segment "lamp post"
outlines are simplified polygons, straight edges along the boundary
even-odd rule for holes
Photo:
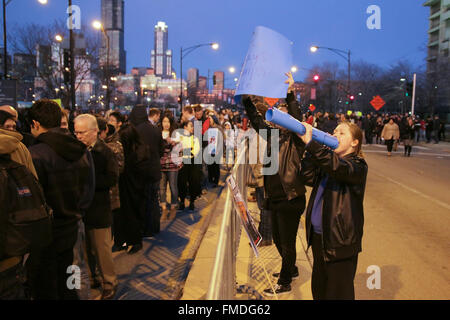
[[[351,87],[350,88],[351,72],[351,54],[350,50],[347,51],[333,48],[318,46],[311,46],[310,51],[313,53],[317,52],[318,49],[325,49],[333,52],[346,60],[348,65],[348,69],[347,88],[347,95],[350,95]]]
[[[7,79],[8,64],[7,59],[7,40],[6,11],[6,6],[13,0],[3,0],[3,42],[4,48],[3,46],[4,64],[4,79]],[[37,1],[43,5],[47,4],[47,0],[39,0]]]
[[[101,30],[106,39],[107,53],[107,59],[105,68],[104,75],[106,79],[106,110],[109,110],[110,106],[110,79],[109,70],[110,66],[109,62],[110,56],[110,40],[109,36],[106,32],[101,22],[97,20],[92,24],[95,29],[100,30]]]
[[[183,95],[182,74],[182,67],[183,59],[190,53],[196,49],[205,46],[210,46],[214,50],[218,50],[220,44],[216,43],[207,43],[205,44],[200,44],[186,48],[180,47],[180,111],[182,110],[183,104]]]

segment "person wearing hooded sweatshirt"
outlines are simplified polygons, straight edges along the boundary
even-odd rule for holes
[[[152,236],[160,232],[160,227],[161,209],[159,205],[159,188],[161,177],[161,168],[160,159],[163,154],[163,142],[161,130],[149,122],[145,105],[136,105],[131,112],[129,116],[129,122],[135,127],[144,143],[149,146],[150,150],[152,169],[150,173],[149,173],[147,206],[146,215],[143,228],[144,229],[143,236],[146,237]]]
[[[35,102],[31,108],[29,114],[32,135],[36,137],[36,144],[29,148],[40,183],[44,192],[47,203],[53,210],[53,241],[50,245],[39,252],[31,252],[28,264],[29,278],[32,296],[36,299],[78,299],[77,290],[71,290],[67,285],[67,279],[73,275],[66,272],[73,265],[74,255],[73,249],[77,241],[79,224],[85,210],[89,207],[94,195],[95,182],[93,172],[92,158],[85,145],[60,127],[61,121],[61,109],[54,101],[43,99]]]
[[[37,178],[37,174],[32,161],[31,156],[27,148],[21,143],[22,135],[15,131],[6,129],[8,126],[4,124],[16,125],[14,115],[4,111],[0,110],[0,158],[6,157],[6,158],[23,165]],[[22,260],[23,256],[12,256],[14,257],[0,258],[0,300],[7,299],[14,299],[14,300],[26,298],[25,289],[20,276],[23,272]],[[0,194],[6,196],[4,190],[0,189],[1,190]]]
[[[32,161],[30,153],[26,147],[22,142],[23,136],[19,132],[11,130],[7,130],[3,125],[9,120],[14,120],[14,116],[9,113],[0,110],[0,154],[9,154],[11,159],[12,160],[21,164],[25,165],[33,174],[37,179],[37,174],[34,166]]]

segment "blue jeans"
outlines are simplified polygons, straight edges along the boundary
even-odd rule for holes
[[[148,188],[147,197],[146,216],[144,222],[144,235],[152,235],[156,234],[160,232],[160,227],[161,209],[159,203],[159,191],[160,181],[156,181],[158,182],[149,183]]]
[[[162,171],[162,177],[160,183],[160,200],[161,204],[166,204],[166,202],[168,206],[166,194],[167,187],[167,183],[169,183],[170,190],[171,194],[171,204],[172,208],[175,208],[178,202],[178,171]]]

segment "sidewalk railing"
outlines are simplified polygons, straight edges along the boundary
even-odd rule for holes
[[[231,300],[235,298],[236,292],[236,259],[239,243],[241,231],[241,227],[240,222],[236,215],[231,192],[228,186],[224,186],[227,190],[226,199],[216,252],[216,254],[211,276],[209,287],[206,297],[207,300]],[[247,179],[247,162],[246,160],[248,147],[245,141],[238,148],[238,154],[236,158],[236,163],[232,169],[231,172],[245,201],[247,200],[247,189],[246,185]]]

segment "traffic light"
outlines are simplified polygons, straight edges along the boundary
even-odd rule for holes
[[[413,87],[413,83],[411,82],[407,82],[406,85],[406,91],[405,95],[406,97],[411,96],[412,96]]]
[[[70,81],[70,56],[69,51],[65,49],[63,52],[63,66],[61,66],[63,69],[63,74],[64,82],[67,83]]]
[[[352,105],[355,99],[355,96],[354,95],[350,95],[349,98],[350,104]]]
[[[320,76],[317,74],[313,76],[314,83],[317,84],[320,79]]]
[[[216,75],[213,75],[213,85],[216,85]]]

